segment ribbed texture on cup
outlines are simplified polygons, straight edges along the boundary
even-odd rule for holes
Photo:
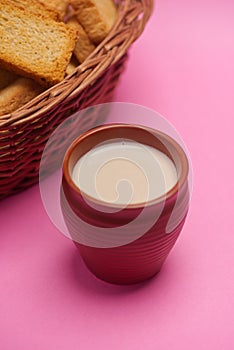
[[[75,243],[83,259],[89,270],[99,278],[108,282],[116,284],[132,284],[147,280],[159,272],[164,262],[174,245],[181,231],[184,224],[188,209],[189,201],[189,196],[188,187],[186,186],[180,192],[180,197],[175,196],[171,198],[165,203],[164,208],[157,222],[152,226],[148,232],[144,234],[139,238],[125,245],[107,248],[96,248],[95,244],[100,245],[108,234],[108,227],[104,234],[98,235],[95,231],[95,224],[101,227],[104,223],[112,227],[116,224],[112,223],[109,215],[105,218],[105,213],[101,213],[101,217],[96,216],[96,211],[89,207],[86,213],[85,207],[82,202],[82,197],[78,198],[76,193],[75,198],[76,206],[70,207],[74,201],[70,199],[71,192],[66,193],[66,183],[63,187],[61,190],[61,206],[66,224],[72,237],[81,238]],[[84,233],[80,227],[80,216],[88,222],[92,222],[94,229],[87,233],[92,236],[92,243],[95,246],[88,246],[84,244],[80,244],[83,240]],[[166,227],[174,207],[177,199],[177,214],[181,220],[172,232],[166,234]],[[132,215],[126,208],[121,214],[119,213],[120,220],[132,219]],[[154,211],[154,206],[150,210]],[[62,190],[65,189],[65,194]]]
[[[142,238],[128,245],[115,248],[97,248],[87,247],[76,243],[77,246],[84,261],[91,272],[101,279],[108,282],[118,284],[131,284],[141,282],[152,277],[159,272],[164,262],[175,243],[179,235],[184,224],[185,216],[183,220],[180,224],[172,233],[163,235],[156,238],[153,236],[157,236],[157,232],[153,232],[147,237]]]

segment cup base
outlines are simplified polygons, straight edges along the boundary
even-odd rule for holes
[[[129,278],[125,279],[121,279],[108,277],[101,275],[100,275],[94,271],[85,263],[85,264],[88,269],[94,276],[100,280],[105,282],[109,284],[115,285],[119,285],[128,286],[146,283],[151,280],[158,275],[161,269],[161,268],[157,271],[150,275],[150,276],[132,279],[130,280]]]
[[[138,268],[134,271],[127,268],[123,268],[123,264],[121,269],[119,269],[119,266],[114,266],[111,270],[108,266],[105,270],[104,264],[101,268],[91,261],[89,255],[86,259],[86,254],[83,254],[81,246],[75,242],[74,242],[79,252],[84,263],[87,268],[94,276],[103,281],[111,284],[118,285],[131,285],[146,282],[151,279],[159,273],[163,265],[164,261],[160,261],[150,266],[146,266],[141,269]]]

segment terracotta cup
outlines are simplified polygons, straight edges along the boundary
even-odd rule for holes
[[[118,284],[131,284],[140,282],[150,278],[159,272],[164,262],[175,243],[184,224],[189,205],[189,198],[188,175],[189,167],[187,158],[183,149],[175,140],[159,131],[138,125],[118,124],[112,124],[95,128],[81,135],[72,143],[66,153],[63,164],[63,177],[61,187],[61,207],[65,221],[71,237],[78,249],[88,269],[99,278],[108,282]],[[115,204],[111,204],[95,198],[82,192],[74,182],[72,178],[72,170],[80,157],[102,142],[110,142],[117,139],[128,139],[142,144],[151,146],[166,154],[173,162],[176,168],[178,179],[174,187],[160,197],[143,203],[126,205],[125,207]]]

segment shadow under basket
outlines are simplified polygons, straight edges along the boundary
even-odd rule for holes
[[[38,182],[40,161],[44,147],[52,132],[67,118],[76,112],[95,105],[113,101],[114,92],[128,56],[127,53],[130,46],[142,33],[153,9],[153,0],[118,0],[118,18],[113,28],[106,38],[84,62],[76,68],[72,74],[68,76],[60,83],[47,90],[13,113],[0,116],[0,199],[20,191]],[[89,129],[95,124],[100,116],[90,112],[89,115],[83,115],[80,125],[80,131]]]

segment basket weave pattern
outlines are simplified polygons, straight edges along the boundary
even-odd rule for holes
[[[46,143],[54,129],[73,113],[87,107],[111,101],[120,76],[123,71],[128,49],[135,40],[141,35],[153,9],[153,0],[118,0],[119,12],[118,20],[107,37],[86,60],[70,75],[60,83],[47,90],[13,113],[0,116],[0,199],[4,197],[17,192],[37,182],[41,156]],[[84,117],[82,127],[86,128],[94,123],[94,115],[90,118]]]

